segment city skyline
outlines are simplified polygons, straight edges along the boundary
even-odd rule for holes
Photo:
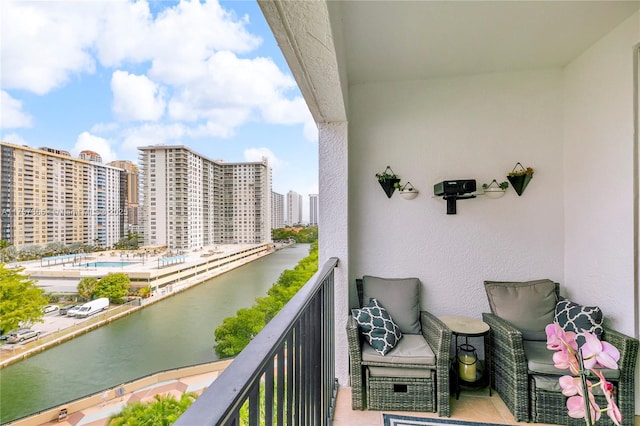
[[[273,170],[273,190],[282,193],[292,190],[305,195],[318,192],[317,129],[256,2],[181,1],[99,2],[46,2],[10,0],[1,4],[2,14],[1,36],[2,64],[0,99],[0,140],[35,148],[46,146],[69,151],[75,157],[85,148],[98,152],[106,163],[116,160],[129,160],[137,164],[138,147],[161,143],[186,145],[211,158],[232,162],[257,161],[266,156]]]

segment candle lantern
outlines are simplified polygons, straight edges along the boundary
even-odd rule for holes
[[[469,344],[461,344],[458,349],[459,378],[468,382],[475,382],[476,380],[478,358],[475,347]]]

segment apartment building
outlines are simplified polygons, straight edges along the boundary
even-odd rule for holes
[[[214,244],[259,243],[271,241],[271,171],[265,158],[262,162],[230,163],[209,159],[182,145],[153,145],[139,148],[140,156],[142,199],[141,215],[144,226],[144,245],[165,245],[172,249],[194,249]]]
[[[139,232],[138,226],[139,224],[138,212],[139,204],[139,169],[133,162],[126,160],[118,160],[107,163],[110,166],[115,167],[126,171],[126,185],[125,200],[124,200],[126,212],[125,217],[125,231]]]
[[[302,224],[302,196],[294,191],[290,190],[287,194],[286,199],[287,208],[286,217],[286,224],[292,226],[290,225]]]
[[[7,241],[18,249],[30,245],[42,245],[52,242],[67,244],[79,242],[92,245],[111,246],[121,238],[123,231],[123,200],[120,190],[126,182],[126,175],[123,170],[103,164],[99,155],[90,151],[83,151],[80,158],[74,158],[66,151],[49,148],[34,148],[0,142],[0,206],[1,210],[0,225],[0,239]]]
[[[284,195],[272,191],[271,198],[271,217],[272,221],[271,228],[274,229],[279,229],[284,228],[284,220],[285,216],[284,209]]]
[[[312,226],[318,226],[318,194],[309,194],[309,225]]]

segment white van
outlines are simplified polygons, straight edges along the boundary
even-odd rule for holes
[[[99,298],[86,303],[79,308],[75,313],[75,316],[79,318],[83,318],[97,313],[107,309],[109,305],[109,298]]]

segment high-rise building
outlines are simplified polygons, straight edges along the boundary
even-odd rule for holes
[[[141,215],[144,228],[143,234],[145,245],[165,245],[172,249],[192,249],[214,244],[271,242],[271,171],[265,157],[262,162],[230,163],[211,160],[182,145],[153,145],[139,148],[140,154],[142,201]]]
[[[302,223],[302,197],[297,192],[290,190],[287,194],[287,201],[286,224],[290,226]]]
[[[312,226],[318,226],[318,194],[309,194],[309,225]]]
[[[272,191],[271,213],[271,217],[272,221],[271,228],[274,229],[279,229],[284,228],[284,195]]]
[[[139,171],[137,166],[133,162],[126,160],[117,160],[108,163],[108,165],[122,169],[126,171],[126,193],[125,202],[126,210],[125,221],[125,230],[135,232],[139,232],[138,226],[139,188]]]
[[[41,245],[53,242],[60,242],[64,244],[81,243],[108,247],[116,243],[122,236],[124,220],[121,190],[125,176],[123,170],[103,164],[99,155],[92,152],[82,152],[83,159],[71,157],[68,152],[49,148],[34,149],[29,147],[0,142],[0,205],[2,212],[0,219],[0,239],[5,240],[19,249],[28,245]]]

